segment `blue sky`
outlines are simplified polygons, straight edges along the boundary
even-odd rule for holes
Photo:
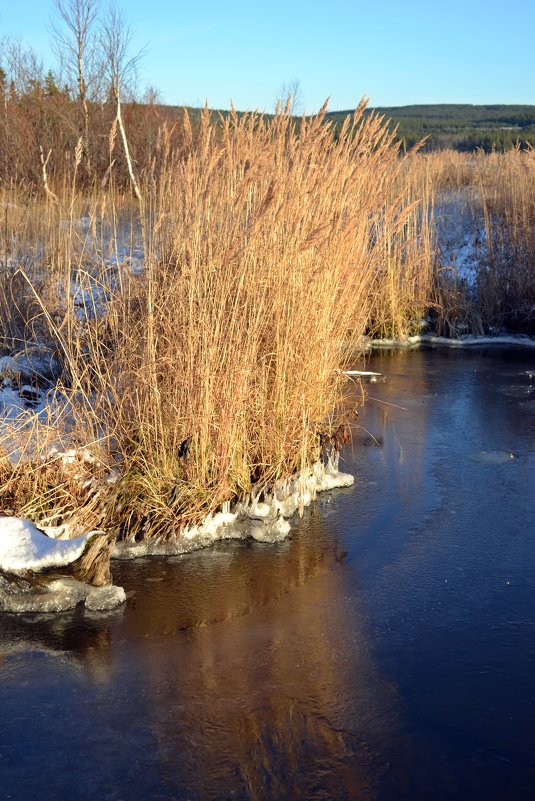
[[[159,89],[164,103],[200,105],[207,97],[211,108],[228,108],[231,98],[238,109],[257,108],[271,110],[283,84],[298,79],[306,111],[316,110],[329,95],[331,109],[351,109],[365,93],[374,105],[402,105],[414,103],[535,103],[535,0],[403,0],[310,2],[272,0],[259,3],[236,0],[205,0],[197,3],[166,0],[131,0],[119,3],[135,34],[136,47],[148,46],[141,67],[141,87],[151,85]],[[55,67],[48,43],[52,0],[0,0],[0,35],[20,37],[41,54],[47,66]]]

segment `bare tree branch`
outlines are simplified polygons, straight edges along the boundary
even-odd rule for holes
[[[122,98],[123,88],[135,81],[138,64],[143,54],[143,50],[131,56],[132,32],[121,13],[116,7],[110,6],[104,19],[101,31],[101,44],[105,60],[110,92],[114,100],[116,108],[116,122],[120,133],[132,187],[137,198],[141,201],[141,193],[134,169],[122,116]]]
[[[65,70],[72,84],[76,86],[76,93],[83,110],[83,144],[88,171],[91,172],[91,163],[89,143],[89,117],[88,86],[95,81],[98,71],[95,67],[96,61],[96,42],[94,34],[100,0],[53,0],[59,19],[59,24],[53,21],[52,28],[53,34],[52,45],[58,59]]]

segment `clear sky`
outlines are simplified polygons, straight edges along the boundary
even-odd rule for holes
[[[270,111],[282,85],[298,79],[306,111],[316,110],[329,95],[331,110],[352,108],[365,93],[374,106],[419,103],[535,103],[535,0],[331,0],[285,0],[248,0],[186,0],[119,0],[118,4],[134,31],[136,46],[148,45],[141,67],[141,85],[159,88],[164,103],[201,105],[207,97],[211,108],[228,108],[231,98],[238,109],[257,108]],[[0,35],[20,37],[41,54],[47,67],[55,67],[48,43],[53,0],[0,0]]]

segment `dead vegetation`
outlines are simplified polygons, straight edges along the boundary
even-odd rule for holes
[[[398,187],[404,163],[382,120],[363,116],[364,103],[336,137],[321,113],[298,123],[286,109],[268,120],[256,114],[216,119],[206,111],[195,129],[185,115],[181,135],[188,148],[176,149],[163,129],[154,170],[146,177],[138,210],[130,204],[132,224],[142,235],[144,269],[137,274],[120,253],[118,220],[130,207],[114,189],[112,170],[109,189],[90,196],[78,195],[76,184],[53,186],[59,201],[35,199],[24,223],[14,221],[5,234],[10,280],[23,280],[20,295],[30,310],[17,336],[48,343],[62,369],[57,389],[67,401],[62,427],[82,446],[98,446],[107,465],[119,464],[122,478],[107,494],[105,524],[134,535],[168,535],[251,490],[252,484],[269,485],[318,459],[321,448],[318,432],[338,430],[334,415],[342,397],[344,379],[336,369],[345,363],[370,324],[395,307],[396,290],[390,285],[388,305],[381,297],[389,280],[403,286],[405,308],[392,325],[397,332],[408,323],[413,305],[424,305],[425,282],[417,276],[411,253],[423,263],[426,245],[416,243],[417,212]],[[12,468],[3,460],[3,505],[37,518],[56,509],[62,520],[89,506],[57,464]],[[30,247],[31,261],[22,264],[24,241]],[[18,503],[13,495],[13,486],[20,487]]]
[[[175,534],[236,498],[295,473],[319,459],[325,442],[347,441],[348,434],[337,411],[343,407],[344,377],[339,371],[355,354],[364,332],[397,338],[421,331],[423,317],[433,317],[436,332],[450,336],[513,324],[520,330],[533,324],[534,153],[519,150],[503,155],[410,154],[404,158],[382,120],[365,115],[362,103],[340,133],[332,131],[323,114],[298,121],[282,108],[275,117],[232,114],[224,118],[205,112],[195,126],[185,114],[176,130],[160,127],[150,168],[140,172],[140,202],[117,187],[112,140],[110,136],[107,179],[87,192],[75,173],[53,174],[52,196],[5,185],[0,196],[2,211],[0,301],[3,353],[45,348],[53,367],[36,384],[54,386],[60,402],[53,420],[30,410],[3,427],[0,478],[0,509],[54,525],[110,528],[129,538]],[[467,192],[475,225],[482,231],[473,284],[440,252],[435,224],[436,207],[447,192]],[[90,460],[50,458],[51,442],[92,455]],[[3,374],[5,386],[22,388],[22,380]]]

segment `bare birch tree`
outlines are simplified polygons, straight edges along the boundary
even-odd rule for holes
[[[122,116],[122,98],[123,88],[135,77],[137,65],[142,55],[142,51],[131,56],[132,32],[120,11],[110,5],[103,23],[101,34],[102,49],[105,60],[110,92],[115,104],[115,119],[121,138],[129,175],[133,190],[138,200],[141,200],[141,194],[137,178],[134,169]]]
[[[6,69],[6,75],[15,94],[19,97],[42,85],[44,81],[44,69],[42,60],[30,46],[17,39],[2,37],[0,44],[3,65]]]
[[[293,80],[283,83],[276,98],[275,105],[280,107],[283,110],[287,109],[290,115],[294,116],[303,112],[303,93],[299,79],[295,78]]]
[[[91,161],[89,141],[89,116],[88,85],[95,77],[97,70],[95,55],[95,25],[99,8],[100,0],[53,0],[60,22],[53,22],[53,47],[59,62],[66,71],[68,79],[75,85],[83,116],[83,127],[82,138],[87,170],[91,173]]]

